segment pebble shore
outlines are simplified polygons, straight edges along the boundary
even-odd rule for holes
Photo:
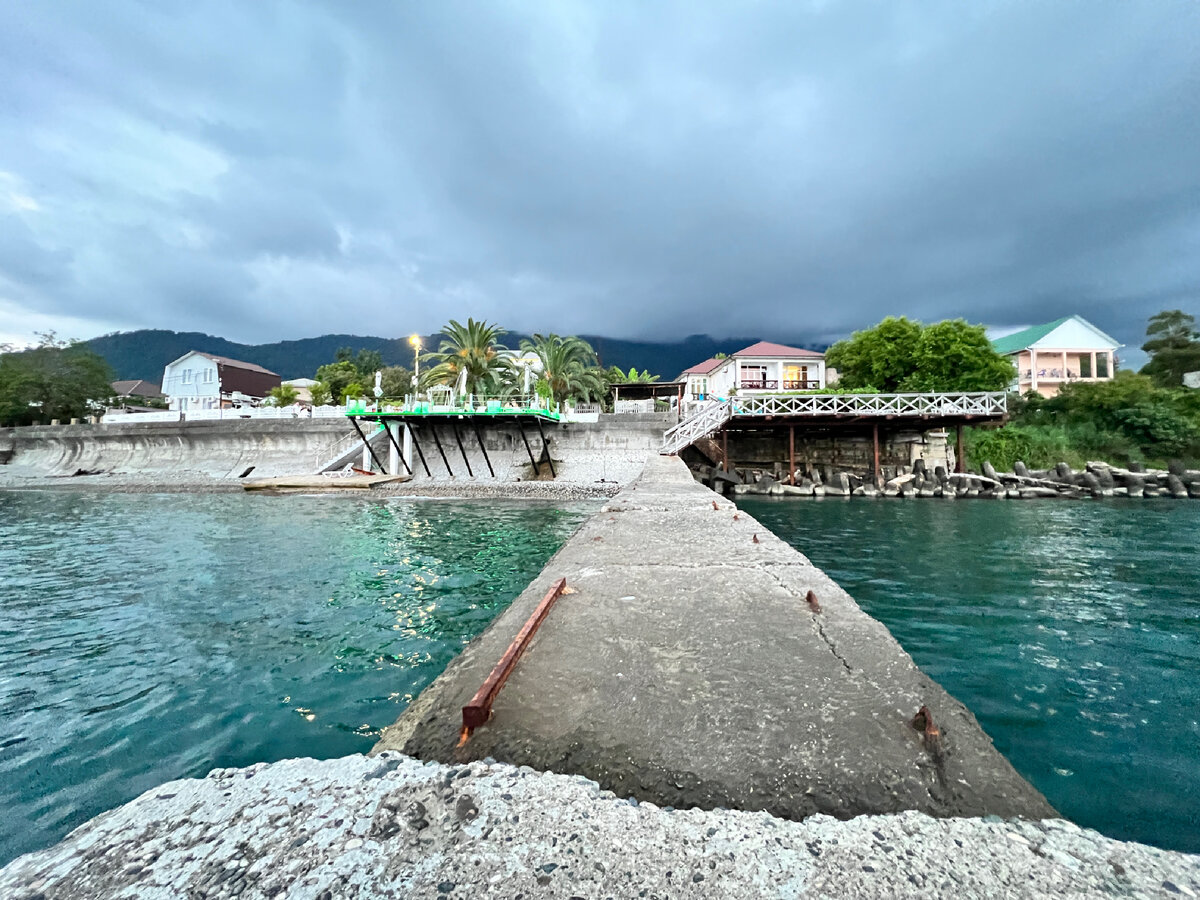
[[[289,900],[331,900],[335,898],[568,897],[869,897],[938,896],[965,898],[1072,896],[1181,897],[1200,895],[1200,857],[1115,841],[1062,820],[936,819],[915,812],[840,821],[822,815],[791,823],[763,813],[664,809],[617,798],[588,780],[483,761],[461,766],[426,764],[398,753],[320,761],[301,759],[212,772],[206,779],[173,781],[83,825],[54,847],[21,857],[0,871],[0,896],[14,900],[86,900],[90,898],[285,898]]]
[[[368,498],[391,497],[570,501],[608,498],[616,494],[622,486],[613,481],[579,482],[528,481],[524,482],[472,481],[461,480],[381,485],[368,492],[357,490],[319,492]],[[185,473],[172,477],[159,473],[148,475],[92,475],[69,477],[13,477],[0,474],[0,490],[111,491],[121,493],[244,493],[242,484],[237,480],[215,478]]]

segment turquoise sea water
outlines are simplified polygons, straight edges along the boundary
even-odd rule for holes
[[[1051,501],[824,501],[745,499],[738,504],[834,577],[868,613],[882,621],[925,671],[972,710],[1001,752],[1069,819],[1117,838],[1137,840],[1173,850],[1200,851],[1200,503],[1181,501],[1075,502]]]
[[[0,492],[0,811],[0,865],[22,852],[48,845],[85,820],[171,778],[202,775],[211,769],[300,756],[324,758],[369,750],[380,729],[525,587],[594,505],[556,506],[514,502],[369,500],[331,497]]]

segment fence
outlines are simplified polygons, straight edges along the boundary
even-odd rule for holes
[[[249,407],[182,411],[170,410],[137,413],[109,412],[101,418],[101,424],[143,424],[185,421],[209,421],[251,419],[280,419],[345,417],[346,409],[338,406],[323,406],[310,409],[288,406],[284,407]]]

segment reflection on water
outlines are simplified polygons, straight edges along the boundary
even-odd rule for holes
[[[298,756],[326,758],[369,749],[376,736],[470,639],[521,591],[592,507],[584,503],[557,508],[548,505],[467,501],[362,501],[348,498],[27,493],[0,493],[0,798],[0,861],[51,842],[84,820],[171,778],[204,775],[209,769]]]
[[[755,500],[739,504],[838,580],[866,611],[882,621],[922,668],[971,709],[1002,752],[1070,819],[1109,835],[1196,853],[1200,846],[1200,504],[1168,501],[1092,502],[779,502]]]

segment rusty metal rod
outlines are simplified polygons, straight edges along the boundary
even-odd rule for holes
[[[508,647],[503,655],[469,703],[462,707],[463,726],[468,732],[486,723],[491,716],[493,702],[531,641],[538,628],[556,601],[566,589],[566,578],[560,578],[550,589]]]

